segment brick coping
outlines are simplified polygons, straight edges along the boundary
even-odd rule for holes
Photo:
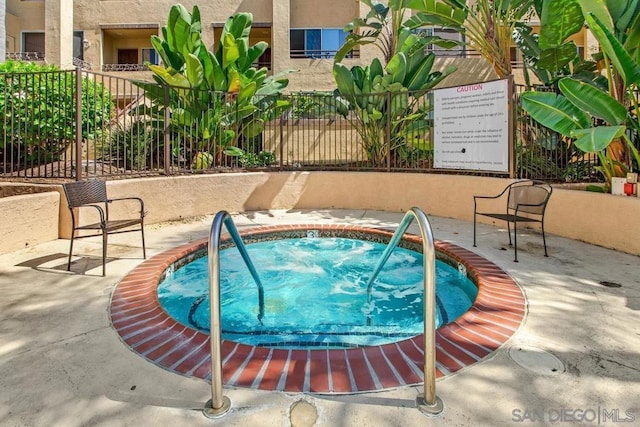
[[[320,393],[355,393],[388,389],[423,383],[424,337],[419,335],[412,338],[379,346],[344,349],[283,349],[254,346],[223,340],[221,353],[223,360],[223,382],[227,386],[291,392]],[[145,261],[124,277],[112,294],[110,312],[112,326],[130,349],[160,367],[184,375],[210,380],[211,370],[209,335],[177,322],[161,308],[157,295],[157,287],[168,268],[196,251],[206,248],[207,239],[201,239],[166,251]],[[448,242],[435,241],[437,253],[465,266],[467,274],[478,287],[478,294],[471,308],[456,320],[440,327],[436,332],[436,378],[444,377],[482,360],[499,348],[518,330],[526,313],[526,301],[520,288],[506,272],[480,255]],[[389,240],[393,233],[385,230],[351,225],[316,225],[255,226],[240,233],[243,238],[311,229],[334,235],[366,233]],[[403,241],[421,245],[420,236],[405,234]]]

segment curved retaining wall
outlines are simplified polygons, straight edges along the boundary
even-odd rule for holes
[[[61,202],[60,194],[54,191],[26,194],[4,197],[0,197],[0,212],[2,216],[0,223],[0,254],[8,253],[49,241],[57,239],[59,234],[58,225],[58,220]]]
[[[361,172],[255,172],[251,173],[199,175],[147,178],[110,181],[108,187],[110,197],[138,195],[144,198],[148,224],[213,214],[221,210],[236,212],[275,209],[363,209],[402,212],[416,205],[430,215],[453,218],[469,221],[473,221],[473,194],[498,194],[511,180],[506,179],[456,175]],[[640,198],[588,192],[563,188],[559,186],[554,189],[547,211],[546,232],[634,254],[640,254]],[[59,237],[68,238],[70,225],[68,208],[62,198],[59,208]],[[33,232],[37,225],[28,221],[28,215],[17,215],[9,226],[13,229],[30,228]],[[495,223],[488,218],[479,218],[483,223]],[[116,215],[118,206],[112,205],[111,212]],[[93,219],[83,217],[82,222]],[[3,212],[10,208],[1,207]]]
[[[256,172],[249,173],[149,178],[109,182],[109,193],[112,197],[139,194],[144,198],[149,223],[173,220],[215,213],[223,209],[232,212],[238,212],[273,209],[363,209],[399,212],[417,206],[430,215],[453,218],[469,221],[473,221],[473,194],[497,194],[511,181],[507,179],[456,175],[362,172]],[[549,233],[635,254],[640,255],[640,233],[640,198],[597,193],[569,189],[557,186],[552,194],[547,211],[545,228]],[[481,217],[480,221],[491,224],[496,222]]]

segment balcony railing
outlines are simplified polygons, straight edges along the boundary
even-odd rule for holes
[[[73,58],[73,64],[74,66],[79,67],[84,70],[91,70],[92,68],[92,64],[83,60],[84,59],[77,58]]]
[[[6,52],[6,59],[18,60],[25,61],[45,61],[45,54],[41,52]]]
[[[436,48],[427,48],[426,51],[428,53],[434,53],[438,57],[445,57],[452,58],[450,57],[461,58],[479,58],[481,57],[480,53],[472,50],[466,49],[447,49],[435,47]],[[523,68],[523,62],[521,58],[511,60],[511,64],[512,68],[517,69]]]
[[[148,67],[144,64],[102,64],[102,71],[107,72],[117,72],[138,71],[148,71]]]
[[[290,58],[298,58],[321,59],[330,59],[335,57],[337,50],[318,50],[306,49],[304,50],[290,50]],[[361,53],[357,50],[353,50],[346,55],[346,58],[359,58]]]

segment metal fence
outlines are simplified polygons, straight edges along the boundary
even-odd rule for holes
[[[175,88],[78,69],[73,71],[10,74],[0,75],[0,110],[3,115],[0,151],[0,177],[23,179],[81,179],[88,176],[107,178],[164,174],[209,173],[267,168],[274,170],[349,170],[360,171],[447,172],[433,169],[432,124],[430,93],[389,93],[361,96],[355,101],[360,107],[357,114],[346,106],[345,100],[331,93],[308,92],[285,95],[246,97],[244,93],[228,94]],[[516,136],[515,151],[517,177],[561,181],[598,180],[597,158],[579,153],[570,141],[532,121],[521,109],[517,101],[522,88],[518,88],[515,95]]]

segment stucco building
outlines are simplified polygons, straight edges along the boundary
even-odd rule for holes
[[[144,61],[156,63],[158,58],[150,43],[150,35],[159,35],[174,1],[162,0],[7,0],[6,22],[7,56],[43,60],[67,68],[78,64],[96,71],[140,76],[145,73]],[[355,17],[365,15],[369,9],[357,0],[211,0],[207,1],[181,1],[189,11],[196,3],[201,11],[204,41],[212,46],[220,33],[225,20],[236,12],[252,12],[254,19],[249,42],[266,41],[271,46],[259,61],[273,72],[295,69],[296,73],[290,74],[289,90],[324,90],[334,88],[332,73],[333,56],[346,37],[343,27]],[[496,78],[492,69],[483,59],[465,54],[440,52],[442,56],[435,66],[443,66],[445,62],[455,62],[459,70],[447,79],[447,84],[463,84]],[[368,63],[377,52],[375,48],[366,46],[344,61]],[[584,53],[588,35],[584,32],[573,39]],[[514,47],[511,57],[516,65],[514,72],[518,81],[518,57]],[[450,37],[460,37],[457,33]]]

